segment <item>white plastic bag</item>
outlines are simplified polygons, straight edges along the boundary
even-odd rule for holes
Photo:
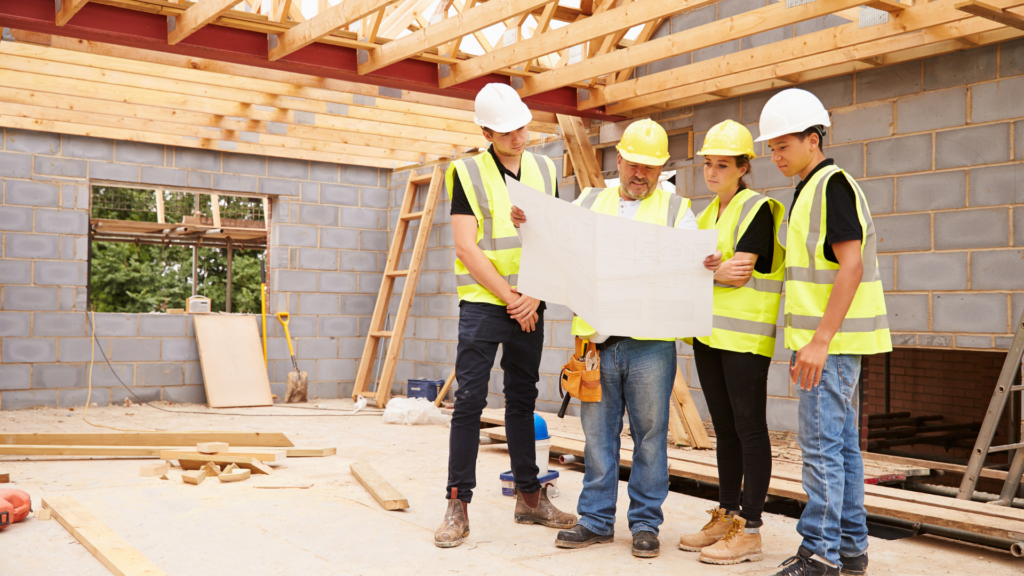
[[[438,407],[424,398],[394,398],[389,401],[383,415],[383,422],[388,423],[412,425],[421,424],[436,424],[445,425],[449,423],[450,417],[442,413]]]

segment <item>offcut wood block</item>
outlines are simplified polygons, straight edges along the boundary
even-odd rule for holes
[[[140,475],[144,477],[155,477],[165,475],[170,469],[170,465],[167,461],[157,464],[149,464],[145,465],[140,468]]]
[[[197,444],[197,452],[205,454],[214,454],[224,452],[228,452],[229,448],[229,444],[224,442],[201,442]]]

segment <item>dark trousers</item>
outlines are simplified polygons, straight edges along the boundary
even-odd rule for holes
[[[693,345],[697,371],[716,434],[720,492],[720,506],[729,511],[739,511],[749,527],[759,527],[770,480],[772,465],[771,448],[766,419],[767,381],[770,358],[752,353],[740,353],[712,348],[695,339]],[[743,494],[741,509],[740,502],[741,485]]]
[[[539,318],[535,331],[527,333],[509,316],[505,307],[491,304],[464,302],[460,306],[459,335],[455,370],[458,385],[450,432],[449,475],[446,495],[450,498],[452,488],[458,488],[458,500],[470,503],[476,483],[476,464],[479,446],[481,414],[487,403],[491,373],[499,343],[502,347],[501,367],[504,372],[505,424],[512,469],[517,490],[531,494],[541,488],[537,475],[534,423],[534,410],[538,393],[539,367],[543,345],[543,313],[539,312]]]

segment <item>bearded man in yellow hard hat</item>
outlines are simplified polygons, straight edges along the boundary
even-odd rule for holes
[[[586,435],[584,487],[578,502],[579,521],[575,527],[558,533],[555,545],[562,548],[580,548],[613,540],[619,473],[620,436],[625,412],[629,415],[630,433],[634,443],[633,463],[628,486],[630,502],[627,518],[633,538],[632,553],[638,557],[655,557],[660,551],[658,532],[664,518],[662,508],[669,486],[667,455],[667,442],[670,396],[677,368],[675,339],[655,339],[599,334],[582,318],[576,316],[572,325],[572,333],[597,345],[600,352],[600,401],[581,403],[582,426]],[[662,190],[658,186],[663,167],[669,158],[667,133],[657,122],[647,119],[631,123],[617,146],[620,185],[602,189],[586,188],[574,203],[595,212],[646,222],[652,225],[697,230],[698,225],[687,198]],[[513,207],[512,219],[516,226],[526,221],[526,214]]]

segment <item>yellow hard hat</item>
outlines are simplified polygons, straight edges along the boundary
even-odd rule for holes
[[[747,128],[741,124],[732,120],[726,120],[714,126],[707,132],[701,149],[698,154],[704,156],[711,155],[756,157],[753,147],[753,137]]]
[[[634,122],[627,127],[620,142],[616,147],[620,154],[628,161],[645,165],[660,166],[665,164],[669,158],[667,133],[661,125],[649,119],[645,119]]]

